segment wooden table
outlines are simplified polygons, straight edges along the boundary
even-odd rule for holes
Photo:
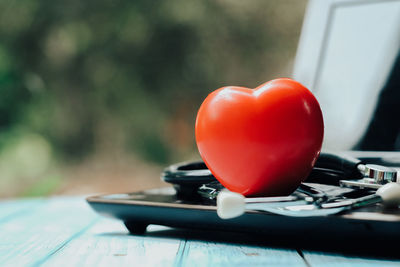
[[[129,235],[123,223],[115,220],[104,218],[94,213],[86,203],[84,197],[58,197],[47,199],[25,199],[0,202],[0,266],[7,266],[121,266],[125,265],[142,266],[296,266],[387,266],[400,266],[400,261],[392,258],[375,258],[364,256],[346,254],[277,246],[272,247],[258,244],[253,237],[243,234],[180,230],[159,226],[149,226],[147,234],[142,236]]]

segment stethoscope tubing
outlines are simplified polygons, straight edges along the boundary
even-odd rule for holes
[[[363,162],[358,159],[332,153],[321,153],[313,169],[309,175],[305,180],[307,182],[313,182],[332,185],[338,185],[340,179],[359,179],[363,177],[357,166]],[[216,181],[215,178],[204,162],[200,161],[195,161],[191,162],[185,162],[171,165],[164,170],[161,177],[164,181],[172,184],[200,186],[201,184],[205,184]]]

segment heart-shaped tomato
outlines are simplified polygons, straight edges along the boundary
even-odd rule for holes
[[[239,87],[223,87],[209,94],[202,104],[198,112],[196,122],[196,141],[201,157],[214,175],[229,190],[248,196],[263,196],[286,195],[294,191],[308,175],[312,169],[321,149],[324,128],[322,113],[318,102],[311,92],[298,82],[287,78],[279,78],[266,83],[254,89]]]

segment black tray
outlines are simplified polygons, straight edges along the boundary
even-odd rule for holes
[[[122,220],[132,234],[143,234],[149,224],[154,224],[182,228],[241,232],[253,234],[263,234],[278,238],[293,237],[312,239],[332,239],[344,237],[349,240],[364,242],[361,240],[381,239],[386,241],[394,240],[400,237],[400,213],[399,209],[386,210],[379,204],[366,208],[349,211],[340,214],[325,216],[301,217],[291,217],[256,211],[246,211],[244,215],[233,219],[224,220],[217,216],[215,204],[211,201],[201,200],[182,200],[177,197],[172,187],[132,193],[95,196],[86,199],[92,208],[100,214]]]

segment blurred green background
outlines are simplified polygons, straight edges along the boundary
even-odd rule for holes
[[[306,5],[306,0],[252,0],[248,1],[178,0],[153,1],[143,0],[128,1],[108,0],[67,1],[47,0],[0,1],[0,197],[48,195],[53,194],[82,194],[102,192],[134,191],[161,185],[159,174],[163,167],[173,162],[199,158],[194,140],[194,125],[197,109],[209,92],[226,85],[253,87],[276,77],[290,76]]]

